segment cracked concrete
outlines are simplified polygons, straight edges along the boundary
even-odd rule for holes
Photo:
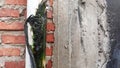
[[[78,65],[81,66],[83,68],[106,68],[106,65],[109,58],[109,32],[106,30],[110,29],[108,27],[107,19],[106,10],[107,6],[106,5],[106,1],[104,0],[85,0],[87,1],[83,1],[85,2],[84,7],[81,6],[82,4],[83,3],[79,4],[80,10],[81,12],[80,13],[82,18],[80,19],[82,19],[81,24],[82,22],[82,28],[79,29],[85,29],[83,30],[87,32],[80,31],[85,35],[81,37],[82,41],[81,44],[82,42],[81,47],[81,49],[82,51],[83,47],[85,52],[81,52],[81,54],[80,58],[81,56],[80,60],[81,59],[84,61],[79,60],[81,61],[77,61],[83,63]],[[82,54],[83,54],[85,55],[82,56]],[[78,66],[77,68],[79,68]],[[83,46],[84,44],[84,47]]]
[[[56,26],[55,39],[56,37],[54,51],[53,64],[53,68],[119,68],[120,62],[119,53],[120,55],[120,42],[119,44],[120,38],[120,33],[119,35],[120,30],[119,19],[117,18],[120,18],[120,13],[119,7],[120,5],[115,5],[120,3],[120,1],[118,0],[112,1],[114,0],[65,0],[64,4],[62,1],[63,0],[59,0],[56,2],[55,0],[55,5],[58,4],[56,5],[58,6],[54,6],[54,21]],[[67,48],[64,47],[66,46]]]

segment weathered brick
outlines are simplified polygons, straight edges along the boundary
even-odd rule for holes
[[[0,48],[0,56],[20,56],[20,49],[16,48]]]
[[[47,31],[54,31],[55,30],[55,26],[54,23],[52,23],[48,22],[47,25]]]
[[[18,61],[14,62],[16,61],[12,61],[10,62],[5,62],[5,68],[25,68],[25,62],[24,61],[20,61],[16,62]]]
[[[1,9],[0,10],[0,17],[19,17],[19,11],[14,9],[7,9],[3,8]]]
[[[3,35],[1,36],[2,40],[2,43],[7,44],[25,44],[25,36],[20,36],[22,35],[17,36],[11,35]]]
[[[49,0],[49,3],[51,7],[53,4],[53,0]]]
[[[27,10],[25,9],[23,13],[24,13],[25,18],[27,18]]]
[[[48,10],[50,11],[47,11],[47,18],[53,18],[53,14],[52,10]]]
[[[15,5],[26,5],[27,4],[27,0],[6,0],[5,2],[6,4]]]
[[[24,28],[24,24],[19,22],[15,22],[11,23],[0,22],[0,30],[17,30],[17,31],[25,29]]]
[[[52,32],[51,34],[47,34],[46,39],[47,42],[49,43],[53,43],[54,41],[54,34]]]
[[[50,47],[46,47],[46,56],[52,56],[53,47],[52,46]]]
[[[49,60],[46,66],[46,68],[52,68],[52,62],[53,61]]]

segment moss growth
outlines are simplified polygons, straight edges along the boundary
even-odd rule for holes
[[[34,68],[45,68],[45,53],[46,49],[45,51],[46,47],[46,1],[42,1],[39,5],[35,16],[31,15],[27,20],[26,23],[29,23],[32,28],[31,30],[33,33],[33,37],[32,35],[33,41],[33,45],[29,45],[28,40],[27,41],[28,44],[27,45],[28,49],[30,49],[29,52],[31,55],[29,56],[33,57],[30,59],[32,60],[31,63],[33,63],[33,65],[35,65],[31,67]],[[28,35],[28,32],[27,34],[25,30],[26,35]],[[31,53],[32,51],[32,55]],[[34,63],[32,62],[34,62],[36,63]]]
[[[37,68],[45,68],[45,55],[46,41],[46,26],[45,28],[46,24],[46,14],[45,10],[46,6],[46,2],[43,2],[42,0],[42,2],[39,6],[37,10],[36,15],[34,16],[36,20],[36,22],[34,23],[36,23],[33,28],[34,39],[33,37],[34,41],[34,46],[35,46],[34,50],[34,54],[36,65]]]

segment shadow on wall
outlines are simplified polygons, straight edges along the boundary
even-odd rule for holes
[[[107,6],[108,4],[107,11],[108,21],[110,29],[110,39],[111,53],[110,51],[111,55],[110,53],[110,59],[108,63],[107,62],[107,67],[105,68],[120,68],[120,0],[107,0]]]

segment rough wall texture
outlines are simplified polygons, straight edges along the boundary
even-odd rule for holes
[[[61,0],[55,0],[54,13],[54,19],[56,27],[55,38],[55,46],[53,50],[54,50],[54,55],[53,60],[54,58],[53,64],[53,68],[106,68],[106,65],[109,60],[110,50],[110,36],[109,29],[110,31],[109,25],[107,21],[107,13],[106,15],[107,9],[107,5],[106,0],[65,0],[64,2]]]
[[[25,46],[25,39],[23,31],[24,29],[24,23],[26,15],[26,0],[0,0],[0,68],[24,68],[25,64],[25,59],[24,61],[25,57],[24,58],[25,54],[24,56],[25,52],[24,54]]]
[[[108,33],[109,27],[107,21],[107,16],[106,14],[107,10],[106,12],[107,5],[105,0],[86,0],[82,1],[83,0],[79,1],[79,5],[80,9],[79,8],[80,13],[79,18],[80,18],[79,23],[80,21],[80,26],[81,32],[80,30],[81,36],[80,35],[81,39],[80,38],[81,44],[80,49],[79,51],[81,52],[79,56],[80,57],[82,57],[78,59],[81,61],[78,63],[82,63],[84,64],[80,64],[81,67],[86,68],[106,68],[106,65],[109,58],[109,50],[110,52],[109,45],[109,31]],[[79,65],[78,66],[77,68],[79,68]],[[81,60],[82,59],[82,62]]]
[[[24,24],[26,16],[26,6],[27,0],[0,0],[0,68],[25,68],[25,39],[23,29],[24,31]],[[46,24],[47,32],[46,30],[47,34],[46,39],[47,43],[46,52],[46,68],[52,68],[52,53],[54,42],[54,34],[55,26],[53,22],[53,15],[52,10],[53,0],[48,0],[47,4],[48,8],[47,13],[47,26]]]
[[[119,29],[120,28],[119,21],[119,0],[114,0],[116,1],[110,0],[65,0],[63,3],[63,0],[54,0],[54,7],[53,6],[53,0],[48,0],[47,5],[48,5],[47,16],[47,27],[46,25],[47,30],[47,34],[46,39],[47,43],[46,52],[46,60],[47,62],[46,67],[49,68],[101,68],[118,68],[120,67],[119,50],[120,45],[119,40],[120,42]],[[25,40],[23,31],[23,27],[26,15],[26,0],[0,0],[0,67],[3,68],[24,68],[25,64]],[[55,27],[56,26],[55,38],[54,40],[54,35]],[[52,52],[54,48],[54,53],[52,53]],[[53,16],[54,18],[54,23],[53,20]],[[54,13],[53,11],[53,7],[54,9]],[[55,21],[55,26],[54,24]],[[55,45],[54,43],[55,40]]]
[[[46,47],[47,45],[46,50],[46,59],[47,63],[46,68],[52,68],[53,64],[52,66],[53,61],[52,60],[53,53],[54,39],[55,41],[54,36],[55,26],[53,20],[53,0],[48,0],[47,3],[47,8],[48,6],[47,10],[48,8],[47,13],[47,23],[46,27],[47,31],[45,32],[47,32],[46,39]]]

